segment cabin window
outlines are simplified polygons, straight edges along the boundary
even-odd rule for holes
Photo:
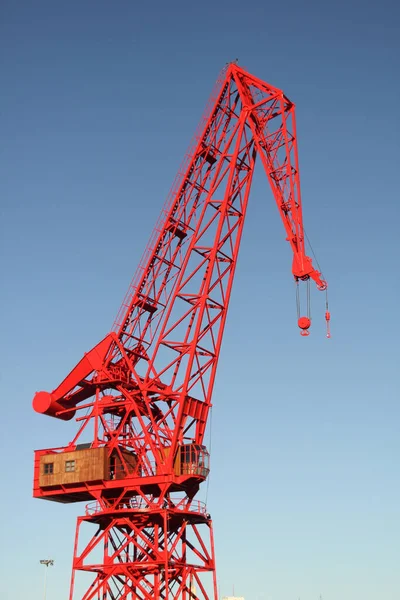
[[[181,455],[181,459],[180,468],[181,474],[188,475],[198,475],[202,477],[207,477],[209,470],[209,454],[204,446],[196,444],[188,444],[181,447],[180,451]]]
[[[54,463],[45,463],[43,466],[43,473],[46,475],[55,473],[54,472]]]
[[[65,472],[74,472],[75,470],[75,460],[70,460],[65,462]]]

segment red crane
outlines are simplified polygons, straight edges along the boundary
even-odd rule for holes
[[[53,392],[37,392],[32,403],[37,412],[68,421],[78,413],[79,430],[68,446],[35,451],[34,497],[65,503],[88,501],[84,516],[78,517],[69,600],[73,599],[76,572],[89,572],[92,578],[81,600],[217,599],[212,520],[205,506],[195,498],[201,484],[209,474],[209,456],[204,440],[220,349],[256,158],[261,159],[293,253],[292,273],[296,282],[314,280],[319,290],[326,290],[326,283],[305,252],[300,191],[294,104],[279,90],[247,73],[234,62],[225,67],[216,85],[192,147],[177,178],[116,319],[113,330],[82,358]],[[299,316],[300,332],[308,334],[310,315]],[[92,525],[89,537],[80,535],[84,524]]]

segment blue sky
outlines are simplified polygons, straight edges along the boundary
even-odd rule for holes
[[[1,219],[1,362],[3,489],[1,496],[2,528],[2,600],[43,598],[40,559],[50,556],[57,562],[49,576],[48,600],[67,598],[76,516],[84,506],[64,506],[31,499],[33,448],[60,446],[70,441],[75,426],[33,414],[30,403],[36,389],[53,389],[82,355],[108,332],[220,69],[235,57],[248,71],[280,88],[296,103],[305,226],[330,284],[333,338],[323,338],[323,297],[313,294],[315,323],[311,337],[305,340],[297,334],[289,249],[262,171],[256,172],[215,388],[212,430],[212,468],[207,501],[214,521],[220,594],[235,592],[252,600],[342,600],[398,600],[400,592],[400,523],[398,362],[399,232],[398,186],[399,136],[398,105],[399,10],[395,1],[366,2],[217,2],[49,1],[2,1],[0,10],[1,112],[2,143],[0,166]]]

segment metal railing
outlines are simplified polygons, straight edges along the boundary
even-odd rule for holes
[[[85,508],[85,512],[86,516],[91,516],[102,513],[103,514],[121,512],[128,512],[132,513],[137,512],[160,512],[167,509],[171,510],[197,514],[207,516],[207,511],[206,504],[198,500],[188,500],[187,498],[177,499],[173,499],[168,502],[165,499],[163,503],[148,501],[142,498],[133,497],[130,499],[113,506],[106,507],[98,501],[94,501],[87,504]]]

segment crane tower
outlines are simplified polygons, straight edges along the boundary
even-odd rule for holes
[[[292,273],[296,283],[314,281],[319,290],[326,290],[326,283],[305,252],[300,189],[294,104],[278,89],[249,74],[235,63],[228,64],[218,79],[191,148],[178,175],[110,333],[85,355],[53,392],[37,392],[32,403],[36,412],[67,421],[76,417],[79,431],[67,446],[35,451],[33,496],[61,503],[86,502],[85,512],[77,521],[69,600],[77,599],[76,574],[86,572],[85,591],[80,600],[217,600],[217,593],[212,521],[205,505],[195,498],[200,485],[209,475],[209,456],[204,440],[220,349],[256,158],[262,162],[293,254]],[[308,312],[297,320],[302,334],[308,334],[311,321]]]

